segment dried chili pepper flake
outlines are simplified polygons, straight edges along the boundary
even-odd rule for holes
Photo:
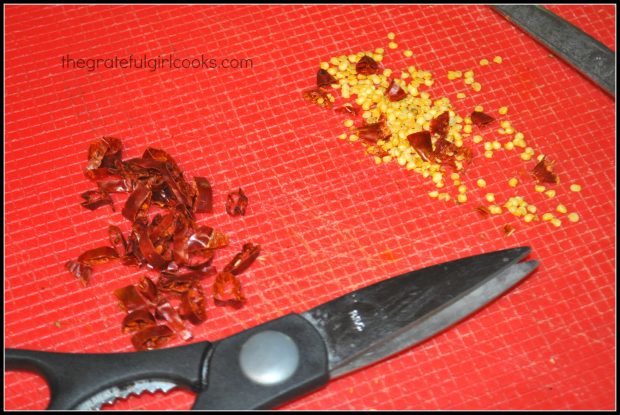
[[[474,111],[470,116],[471,120],[473,124],[479,127],[482,127],[496,120],[495,119],[495,118],[483,112],[479,111]]]
[[[194,181],[197,189],[197,196],[196,200],[194,204],[194,211],[197,213],[207,213],[212,212],[212,190],[211,186],[209,182],[206,178],[202,177],[194,177]]]
[[[174,275],[167,273],[162,273],[156,285],[159,291],[172,293],[179,294],[183,294],[194,284],[196,280],[194,277],[185,275]]]
[[[155,313],[155,317],[161,320],[165,320],[172,328],[184,341],[188,341],[193,338],[193,335],[174,308],[167,299],[161,298],[157,304]]]
[[[159,296],[157,288],[155,284],[148,276],[143,276],[136,285],[137,291],[152,305],[156,304]]]
[[[431,134],[429,131],[421,131],[408,135],[407,139],[411,146],[419,155],[423,161],[428,161],[432,158],[433,152]]]
[[[69,261],[65,264],[65,268],[70,272],[74,274],[82,284],[83,286],[87,286],[90,278],[92,274],[92,268],[89,266],[76,261]]]
[[[491,213],[490,211],[487,207],[483,206],[478,206],[475,210],[484,217],[488,217]]]
[[[137,309],[127,314],[123,320],[122,325],[122,332],[126,334],[142,330],[149,327],[156,326],[157,324],[154,317],[148,310],[144,309]]]
[[[338,82],[328,71],[323,69],[319,69],[317,73],[317,86],[320,88],[329,87],[333,84],[339,83]]]
[[[207,319],[206,304],[206,299],[202,287],[198,284],[194,284],[188,291],[183,294],[179,311],[181,317],[187,319],[193,323],[198,324],[205,321]]]
[[[402,88],[392,79],[385,93],[385,94],[388,98],[390,101],[395,102],[399,101],[403,99],[407,96],[407,92]]]
[[[127,243],[123,234],[119,227],[112,225],[111,224],[108,228],[109,239],[112,246],[120,257],[126,255],[127,251]]]
[[[147,211],[150,203],[151,194],[151,190],[143,183],[139,183],[131,194],[127,200],[123,209],[122,208],[122,213],[124,217],[132,221],[134,221],[138,215],[139,211]]]
[[[379,140],[385,140],[391,136],[391,132],[386,122],[384,117],[382,116],[377,123],[366,123],[357,129],[357,136],[361,139],[369,143],[374,144]]]
[[[198,271],[206,272],[210,269],[215,253],[212,249],[199,249],[194,250],[190,250],[190,257],[185,266],[190,269]]]
[[[150,238],[148,227],[144,221],[138,220],[134,225],[134,229],[138,241],[139,249],[148,264],[152,267],[158,269],[166,269],[168,262],[159,253]]]
[[[213,287],[214,300],[222,302],[243,302],[245,298],[241,291],[241,284],[237,277],[230,272],[224,271],[217,274]]]
[[[229,264],[228,263],[224,269],[224,272],[229,272],[234,275],[238,275],[249,267],[254,261],[260,253],[260,245],[256,244],[250,242],[243,245],[241,253],[236,254]]]
[[[329,98],[328,94],[320,88],[316,89],[311,89],[303,91],[302,94],[303,99],[308,102],[313,103],[322,107],[327,108],[331,108],[333,104]]]
[[[114,290],[114,294],[119,301],[119,305],[123,311],[128,312],[139,309],[146,309],[147,305],[143,298],[140,295],[138,291],[135,286],[131,285]]]
[[[450,116],[449,112],[445,111],[430,121],[430,130],[431,134],[436,134],[443,138],[447,136],[449,128]]]
[[[176,222],[176,215],[172,213],[168,213],[170,214],[155,216],[159,218],[156,222],[155,217],[149,226],[149,234],[151,239],[154,245],[158,245],[164,241],[168,241],[171,240],[175,232],[177,223]]]
[[[532,171],[532,175],[538,183],[550,183],[559,184],[560,181],[558,175],[553,172],[555,161],[550,161],[544,156],[536,165]]]
[[[108,262],[114,260],[119,259],[119,255],[117,251],[111,247],[105,246],[86,251],[79,256],[77,260],[80,263],[91,266],[100,264]]]
[[[360,107],[356,106],[353,105],[349,103],[346,103],[341,106],[337,107],[334,111],[338,113],[341,113],[356,116],[358,115],[360,111]]]
[[[229,215],[234,216],[245,215],[246,209],[248,203],[248,199],[240,187],[237,191],[230,192],[228,195],[226,205],[226,211]]]
[[[131,338],[132,343],[137,351],[141,351],[157,349],[166,345],[174,335],[174,333],[167,325],[160,325],[156,326],[148,327],[134,334]]]
[[[122,149],[122,143],[119,139],[111,137],[104,137],[91,143],[88,149],[88,161],[87,170],[93,170],[100,167],[110,167],[115,166],[116,162],[120,161]]]
[[[102,206],[106,205],[110,205],[113,211],[115,211],[114,205],[112,200],[109,194],[105,191],[100,189],[96,190],[92,190],[82,193],[81,196],[85,201],[80,204],[87,209],[91,210],[95,210]]]
[[[503,230],[506,236],[510,236],[511,235],[515,232],[515,228],[510,224],[506,224],[503,226]]]
[[[199,226],[189,238],[188,243],[189,250],[202,249],[218,249],[228,245],[229,240],[227,235],[208,226]]]
[[[358,74],[367,75],[377,74],[379,71],[379,66],[377,62],[369,56],[364,56],[356,63],[356,71]]]

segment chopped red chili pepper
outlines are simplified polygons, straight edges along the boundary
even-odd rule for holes
[[[228,245],[229,241],[227,235],[208,226],[199,226],[189,238],[188,243],[188,247],[191,249],[218,249]]]
[[[183,294],[180,307],[180,315],[195,324],[199,324],[207,319],[206,306],[206,298],[202,288],[199,284],[195,284],[190,287],[190,289]]]
[[[423,161],[429,161],[433,153],[431,134],[429,131],[421,131],[408,135],[407,139],[412,147],[419,154]]]
[[[234,216],[245,215],[246,209],[248,203],[248,199],[240,187],[239,189],[228,194],[226,205],[226,211],[229,215]]]
[[[403,99],[407,96],[407,92],[403,89],[392,79],[385,93],[385,94],[388,98],[390,101],[395,102],[399,101]]]
[[[168,292],[177,294],[181,294],[186,292],[195,283],[196,279],[193,275],[177,275],[166,273],[162,273],[157,283],[157,289],[163,292]]]
[[[134,190],[127,200],[124,207],[122,211],[123,216],[132,221],[134,221],[140,212],[144,213],[148,210],[150,202],[151,196],[151,191],[148,186],[140,182],[135,188]]]
[[[104,137],[90,144],[88,151],[88,158],[89,162],[87,166],[87,170],[93,170],[99,167],[113,167],[121,160],[122,143],[119,139],[111,137]]]
[[[367,75],[377,74],[379,71],[379,66],[377,62],[369,56],[364,56],[356,63],[356,71],[358,74]]]
[[[449,112],[445,111],[430,121],[430,130],[431,134],[436,134],[443,138],[447,136],[449,128],[450,116]]]
[[[510,236],[511,235],[515,232],[515,228],[510,224],[506,224],[503,226],[503,230],[506,236]]]
[[[156,322],[154,317],[148,310],[144,309],[137,309],[127,314],[123,320],[122,325],[122,332],[125,334],[142,330],[148,327],[156,326]]]
[[[177,312],[170,303],[167,299],[163,298],[159,300],[155,313],[156,318],[166,321],[170,326],[183,340],[187,341],[192,339],[193,335],[181,318]]]
[[[131,285],[114,290],[114,294],[119,301],[119,305],[123,311],[128,312],[139,309],[146,309],[147,305],[144,300],[140,295],[138,291],[135,286]]]
[[[197,197],[196,201],[194,205],[195,207],[194,212],[199,213],[212,212],[212,189],[210,184],[206,178],[202,177],[195,177],[194,180],[196,185],[197,191]]]
[[[317,86],[320,88],[329,87],[333,84],[337,84],[338,82],[328,71],[323,69],[319,69],[317,73]]]
[[[134,334],[131,338],[131,340],[136,350],[141,351],[157,349],[162,347],[168,343],[174,335],[174,333],[167,325],[159,325],[157,326],[148,327]]]
[[[139,248],[147,263],[149,265],[157,269],[166,269],[168,262],[157,251],[150,238],[148,227],[145,220],[139,220],[134,223],[134,230],[138,240]]]
[[[333,104],[329,98],[328,94],[320,88],[316,89],[312,89],[303,91],[302,94],[302,98],[308,102],[313,103],[322,107],[327,108],[331,108]]]
[[[127,252],[127,243],[123,235],[121,230],[117,226],[111,225],[108,228],[109,237],[112,247],[115,249],[119,256],[124,256]]]
[[[479,213],[484,217],[488,217],[490,215],[490,211],[487,207],[483,206],[478,206],[475,210]]]
[[[366,123],[357,129],[357,134],[359,138],[369,143],[374,144],[379,140],[385,140],[391,136],[391,132],[386,122],[384,117],[382,116],[377,123]]]
[[[155,306],[157,302],[159,297],[157,288],[155,284],[148,276],[143,276],[136,285],[137,291],[149,302],[151,306]]]
[[[100,190],[92,190],[82,193],[81,196],[85,201],[80,204],[87,209],[91,210],[95,210],[102,206],[106,205],[110,205],[113,211],[115,211],[112,199],[108,193],[104,191],[99,189]]]
[[[221,302],[243,302],[245,298],[241,291],[241,284],[237,277],[230,272],[224,271],[217,274],[213,287],[214,299]]]
[[[260,245],[251,243],[244,244],[240,253],[236,254],[230,263],[224,268],[224,272],[229,272],[234,275],[238,275],[249,267],[260,254]]]
[[[474,111],[471,115],[470,117],[472,121],[473,124],[479,127],[482,127],[494,121],[495,119],[489,115],[485,113],[478,111]]]
[[[359,115],[360,107],[347,103],[346,103],[341,106],[337,107],[334,111],[338,113],[349,114],[355,116]]]
[[[86,251],[79,256],[77,260],[80,263],[91,266],[108,262],[119,258],[118,252],[112,247],[105,246]]]
[[[83,286],[87,286],[90,278],[92,274],[92,268],[89,266],[76,261],[69,261],[65,264],[65,268],[76,276]]]
[[[560,180],[557,174],[553,172],[555,161],[548,160],[545,155],[536,165],[532,171],[532,174],[538,183],[548,183],[559,184]]]

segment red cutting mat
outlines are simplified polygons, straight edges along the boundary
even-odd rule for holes
[[[124,157],[138,157],[148,145],[168,150],[187,174],[208,176],[215,190],[215,214],[201,215],[199,223],[214,225],[231,236],[231,248],[217,257],[219,267],[248,240],[262,244],[262,259],[240,277],[249,302],[240,311],[208,304],[209,322],[195,329],[195,340],[215,340],[293,311],[300,312],[354,289],[409,270],[468,255],[527,244],[542,266],[510,293],[456,327],[389,360],[332,382],[321,390],[283,406],[287,409],[609,409],[615,408],[615,101],[487,7],[479,6],[101,6],[6,6],[5,239],[5,346],[68,352],[119,352],[132,350],[128,337],[120,333],[121,314],[112,295],[113,289],[135,282],[143,272],[116,265],[101,266],[85,289],[62,266],[88,248],[107,244],[107,224],[126,224],[119,211],[125,198],[115,194],[116,214],[105,208],[92,212],[81,208],[79,194],[93,187],[82,175],[88,143],[106,134],[124,139]],[[458,205],[428,198],[433,184],[393,163],[377,166],[358,144],[338,140],[344,118],[301,101],[301,91],[314,85],[318,63],[331,57],[385,47],[389,31],[397,33],[398,51],[387,51],[386,66],[400,68],[410,65],[432,71],[437,82],[428,90],[433,97],[448,96],[462,116],[480,104],[495,115],[500,106],[509,106],[508,120],[527,136],[528,144],[556,161],[561,183],[553,200],[533,191],[531,182],[511,189],[505,184],[524,164],[515,152],[500,152],[491,160],[483,158],[478,145],[474,164],[462,178],[470,190],[468,204]],[[181,57],[252,58],[253,68],[208,70],[62,69],[61,58],[105,58],[171,54]],[[483,176],[500,201],[519,193],[543,212],[551,210],[560,202],[581,215],[581,221],[556,228],[542,221],[527,225],[509,214],[484,219],[472,210],[486,193],[473,184]],[[615,6],[556,6],[550,7],[615,50]],[[5,375],[6,409],[45,408],[48,389],[38,376],[12,372]],[[191,406],[192,394],[178,391],[117,402],[116,409],[185,409]],[[241,185],[251,201],[245,217],[231,218],[224,212],[225,193]],[[447,71],[473,69],[484,90],[475,94],[460,81],[447,81]],[[504,64],[479,67],[479,59],[502,55]],[[507,222],[518,227],[509,238],[500,229]],[[584,187],[579,194],[568,190],[575,181]],[[404,49],[412,49],[413,58],[403,58]],[[461,90],[469,97],[455,100]]]

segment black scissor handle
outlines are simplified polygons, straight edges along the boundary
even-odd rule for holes
[[[5,349],[5,368],[10,371],[29,371],[42,375],[48,384],[51,396],[47,409],[74,409],[90,397],[109,388],[130,386],[134,381],[153,379],[170,381],[178,385],[184,385],[195,391],[201,390],[204,386],[207,368],[205,364],[212,346],[210,342],[201,342],[185,346],[142,352],[91,354],[49,352],[19,349]]]

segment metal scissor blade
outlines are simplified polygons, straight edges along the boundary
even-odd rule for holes
[[[411,272],[374,284],[338,298],[301,314],[317,329],[324,339],[328,351],[330,376],[334,378],[382,359],[405,348],[410,347],[436,334],[480,308],[518,282],[539,265],[534,261],[514,265],[531,251],[529,247],[520,247],[465,258]]]

